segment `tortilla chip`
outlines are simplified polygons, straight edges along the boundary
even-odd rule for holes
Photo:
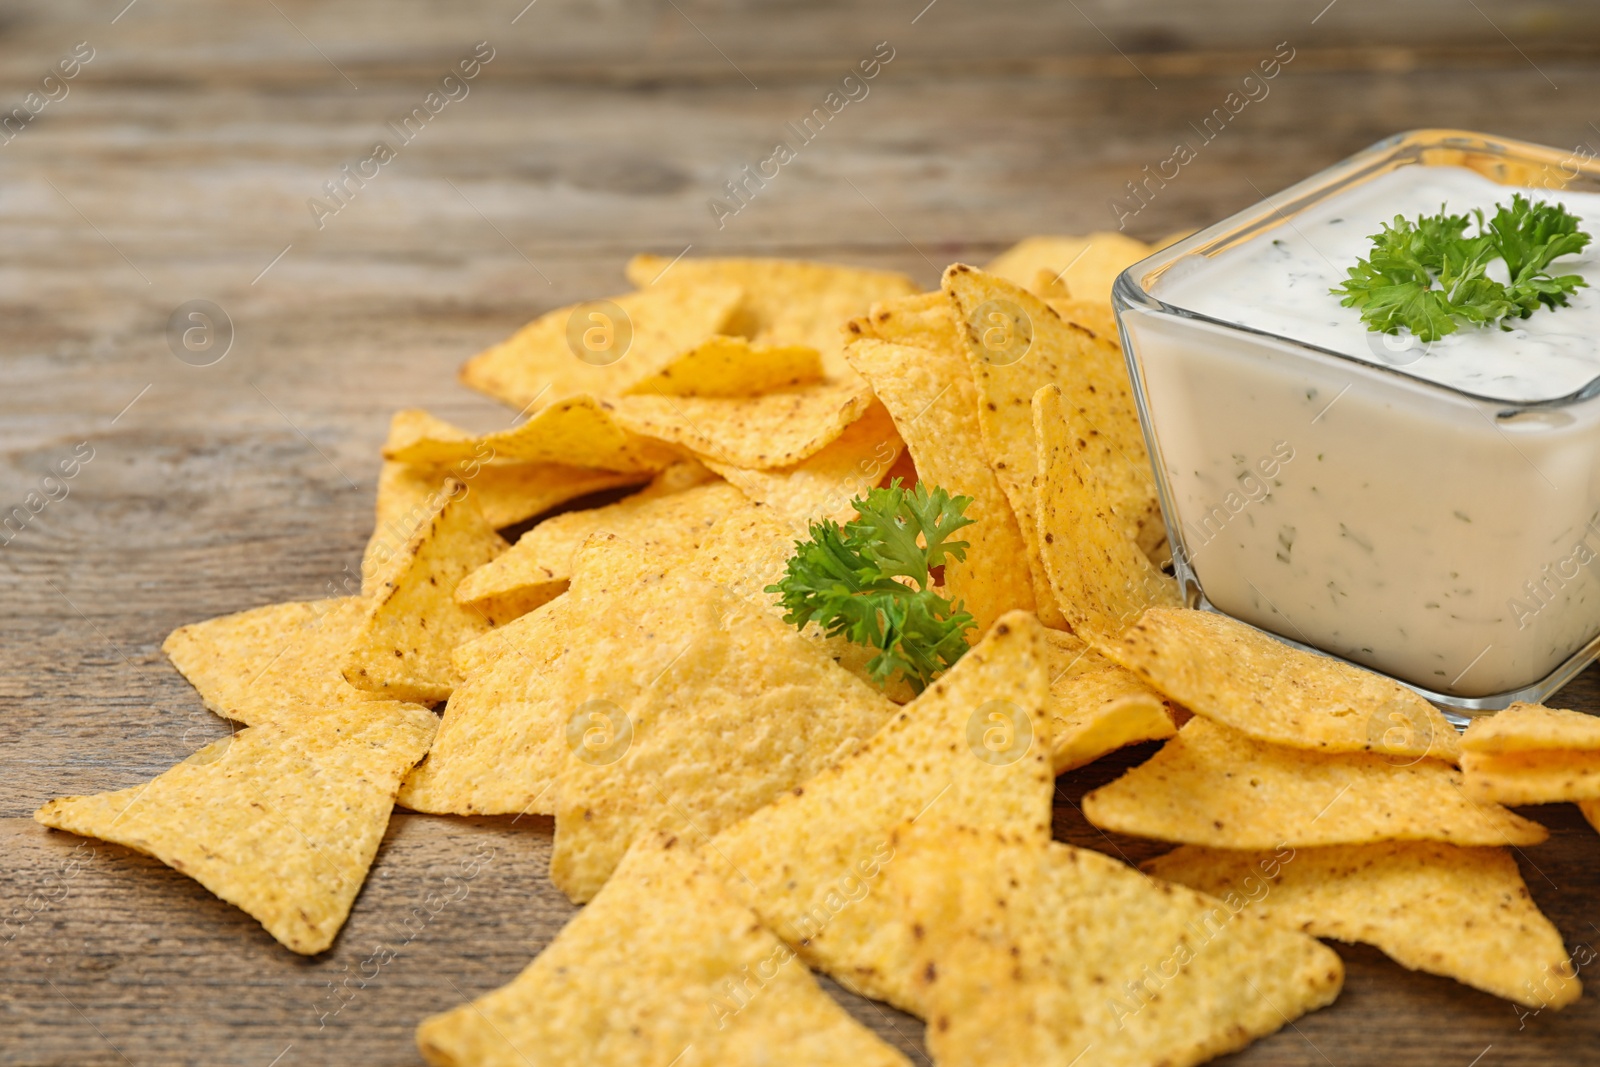
[[[1092,300],[1076,300],[1061,294],[1059,290],[1046,290],[1035,286],[1033,291],[1042,297],[1065,321],[1089,331],[1095,338],[1115,347],[1120,353],[1122,349],[1120,333],[1112,304],[1107,302]]]
[[[642,472],[610,472],[561,464],[480,462],[477,458],[453,465],[413,465],[390,461],[383,462],[378,479],[375,528],[362,557],[363,594],[374,592],[373,577],[412,536],[438,505],[445,483],[453,477],[475,496],[487,523],[497,528],[517,524],[576,498],[615,487],[643,482],[648,476]],[[471,440],[472,434],[419,409],[404,409],[393,414],[385,448],[398,448],[426,436],[449,440]]]
[[[1033,399],[1034,426],[1038,445],[1038,504],[1042,535],[1039,546],[1056,602],[1074,632],[1110,639],[1151,606],[1178,605],[1180,598],[1176,581],[1157,570],[1129,535],[1129,524],[1122,521],[1099,476],[1084,464],[1079,448],[1080,440],[1066,414],[1059,389],[1047,385]]]
[[[116,792],[51,800],[34,814],[43,825],[116,843],[155,857],[256,918],[275,939],[294,952],[311,956],[329,947],[347,917],[384,834],[398,782],[426,750],[438,722],[427,709],[387,700],[329,709],[320,715],[250,727],[205,747],[149,782]]]
[[[462,365],[460,379],[464,384],[521,409],[540,402],[548,404],[579,394],[613,395],[654,376],[685,352],[713,335],[725,333],[736,316],[742,295],[737,286],[708,283],[694,286],[669,286],[556,309],[530,322],[509,339],[486,350]]]
[[[913,984],[914,931],[896,900],[878,891],[877,878],[894,859],[890,832],[901,823],[983,826],[1039,845],[1050,839],[1053,784],[1044,707],[1048,685],[1041,627],[1031,615],[1019,612],[1004,615],[978,643],[857,752],[716,837],[705,854],[709,862],[726,865],[730,887],[809,963],[854,991],[921,1015],[921,1003]]]
[[[685,563],[692,559],[704,535],[717,520],[744,504],[744,497],[734,486],[718,481],[675,492],[642,492],[606,507],[565,513],[549,519],[525,533],[511,549],[463,580],[454,593],[458,603],[475,607],[499,618],[514,618],[561,594],[567,587],[577,551],[591,534],[604,531],[619,534],[665,564]]]
[[[829,518],[842,522],[856,518],[850,502],[883,483],[905,447],[889,414],[881,404],[874,404],[835,441],[797,465],[767,470],[754,470],[712,462],[708,465],[739,490],[747,500],[768,506],[805,528],[810,522]]]
[[[797,464],[830,444],[867,411],[875,398],[862,382],[819,385],[750,398],[713,398],[646,396],[621,397],[608,404],[618,424],[635,434],[679,445],[705,461],[754,469],[771,469]]]
[[[1457,732],[1438,710],[1412,690],[1372,672],[1324,656],[1298,650],[1250,626],[1211,612],[1159,607],[1148,610],[1133,625],[1102,646],[1106,654],[1178,704],[1261,741],[1324,752],[1373,751],[1399,759],[1426,755],[1456,763],[1461,753]]]
[[[1463,793],[1461,772],[1430,757],[1400,767],[1372,753],[1323,754],[1268,744],[1196,715],[1150,760],[1082,799],[1084,817],[1100,828],[1148,838],[1232,849],[1272,849],[1282,844],[1303,847],[1399,840],[1439,840],[1461,845],[1530,845],[1548,838],[1545,828],[1494,804],[1476,804]]]
[[[663,468],[676,457],[659,443],[628,432],[613,416],[608,405],[589,395],[571,396],[544,407],[519,426],[480,437],[466,439],[425,435],[389,442],[384,449],[384,458],[416,465],[433,465],[478,462],[554,463],[622,472],[654,471]]]
[[[986,1067],[993,1064],[1092,1064],[1096,1067],[1185,1067],[1237,1049],[1336,999],[1343,983],[1340,958],[1315,939],[1252,916],[1236,914],[1222,901],[1147,877],[1106,855],[1060,843],[1018,845],[979,831],[923,833],[907,844],[893,876],[926,936],[918,945],[918,984],[928,1009],[927,1051],[940,1067]]]
[[[898,345],[910,345],[929,349],[948,358],[952,355],[960,357],[962,376],[971,378],[966,368],[962,336],[957,327],[955,305],[950,295],[941,289],[875,303],[866,316],[851,320],[844,325],[847,345],[860,340],[875,340]]]
[[[874,302],[917,293],[919,289],[909,277],[893,272],[791,260],[726,258],[670,260],[663,256],[637,255],[629,263],[625,271],[630,282],[643,289],[665,286],[731,285],[740,287],[745,295],[741,328],[725,331],[746,334],[759,344],[808,346],[820,353],[828,377],[849,377],[849,371],[842,358],[841,323],[865,312]]]
[[[1537,750],[1581,750],[1600,751],[1600,717],[1576,711],[1552,708],[1537,704],[1518,702],[1494,714],[1473,719],[1459,742],[1464,752],[1488,755],[1505,754]]]
[[[445,497],[433,515],[389,565],[370,604],[368,616],[351,641],[341,672],[352,685],[398,699],[429,703],[445,699],[462,679],[449,660],[452,649],[504,620],[458,605],[452,596],[457,585],[470,572],[486,564],[509,547],[485,521],[471,497],[447,488]]]
[[[1577,802],[1576,805],[1588,823],[1600,833],[1600,800],[1583,800]]]
[[[564,596],[457,649],[454,659],[467,679],[452,692],[437,734],[426,758],[406,778],[397,797],[398,804],[418,812],[464,815],[555,814],[555,780],[566,759],[565,723],[577,703],[563,686],[565,679],[557,668],[571,634]]]
[[[713,336],[678,356],[654,375],[639,380],[620,391],[624,395],[666,395],[696,397],[749,397],[772,391],[814,384],[824,378],[821,357],[814,348],[802,345],[757,345],[742,337]]]
[[[914,458],[920,476],[953,494],[972,497],[965,516],[977,521],[958,535],[969,544],[965,561],[949,559],[944,570],[945,596],[961,601],[983,629],[1009,610],[1032,610],[1036,607],[1027,562],[1027,547],[1002,487],[980,451],[971,446],[980,438],[977,395],[963,352],[957,348],[934,349],[862,339],[847,348],[846,359],[870,384],[891,413]]]
[[[1461,759],[1467,795],[1477,800],[1517,805],[1600,799],[1600,751],[1554,750],[1545,749],[1495,755],[1464,752]]]
[[[1170,709],[1162,696],[1139,681],[1135,676],[1071,634],[1053,630],[1045,630],[1051,686],[1047,709],[1050,725],[1053,770],[1058,776],[1128,745],[1171,738],[1177,731]]]
[[[754,504],[727,516],[709,531],[689,568],[781,620],[786,615],[777,594],[765,591],[783,578],[796,541],[808,538],[807,527],[769,506]],[[811,623],[798,633],[819,647],[825,655],[897,704],[904,704],[916,696],[907,681],[898,673],[883,687],[873,680],[868,664],[876,655],[874,650],[852,642],[842,635],[827,637],[816,623]]]
[[[1435,842],[1390,842],[1377,844],[1268,852],[1237,852],[1185,846],[1142,865],[1145,871],[1240,905],[1245,913],[1320,937],[1374,945],[1407,968],[1450,977],[1478,989],[1532,1008],[1559,1008],[1578,998],[1582,990],[1560,934],[1533,902],[1508,848],[1464,848]]]
[[[425,1059],[436,1067],[550,1067],[581,1063],[609,1067],[684,1067],[785,1062],[873,1067],[909,1067],[907,1060],[846,1014],[816,983],[801,963],[695,858],[685,843],[668,838],[639,841],[627,854],[611,882],[514,981],[465,1005],[427,1019],[417,1029],[417,1043]]]
[[[366,603],[359,597],[343,597],[315,601],[275,604],[180,627],[165,639],[161,648],[199,693],[207,708],[219,715],[249,725],[305,715],[318,715],[330,709],[379,699],[378,695],[349,685],[338,670],[346,646],[366,617]]]
[[[852,752],[881,727],[896,710],[881,693],[852,676],[772,615],[686,569],[669,569],[614,535],[598,534],[581,551],[566,611],[573,640],[559,667],[577,710],[591,706],[596,728],[609,732],[605,743],[631,731],[631,743],[599,755],[589,754],[587,733],[574,742],[557,785],[557,824],[550,871],[552,881],[577,903],[591,898],[609,877],[631,840],[659,828],[696,845]]]
[[[955,299],[973,374],[980,394],[984,444],[1022,521],[1033,512],[1025,494],[1037,469],[1028,448],[1031,415],[1027,406],[1039,387],[1059,385],[1084,461],[1102,483],[1129,535],[1149,554],[1165,535],[1157,494],[1126,363],[1118,347],[1100,333],[1063,318],[1053,307],[1021,288],[957,263],[946,271],[945,287]],[[1004,349],[993,347],[1006,337]]]
[[[990,262],[984,270],[1022,286],[1038,284],[1041,271],[1049,271],[1049,281],[1066,288],[1073,298],[1110,303],[1112,283],[1123,270],[1154,252],[1154,247],[1116,232],[1097,232],[1082,236],[1038,236],[1026,238]]]

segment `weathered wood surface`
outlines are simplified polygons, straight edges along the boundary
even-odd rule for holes
[[[1397,129],[1428,125],[1480,128],[1553,144],[1600,146],[1600,11],[1591,2],[1314,2],[844,3],[404,2],[24,0],[0,12],[0,118],[84,40],[95,55],[0,155],[0,507],[20,502],[81,441],[95,457],[0,553],[0,1064],[413,1064],[412,1027],[421,1016],[507,981],[551,938],[572,910],[545,878],[551,823],[399,817],[336,948],[314,961],[294,957],[188,879],[123,849],[43,831],[28,816],[49,796],[119,788],[149,777],[225,731],[157,650],[172,627],[231,610],[346,589],[368,530],[378,445],[390,410],[419,403],[481,428],[502,424],[508,414],[453,384],[456,363],[545,307],[622,288],[621,261],[633,251],[810,255],[907,270],[929,284],[952,258],[984,259],[1023,234],[1108,228],[1110,198],[1162,158],[1283,40],[1296,58],[1130,225],[1149,238],[1215,218]],[[1600,998],[1534,1016],[1445,980],[1405,973],[1373,950],[1340,948],[1351,974],[1341,1001],[1237,1057],[1248,1064],[1600,1064]],[[1531,891],[1574,947],[1600,943],[1600,841],[1569,806],[1535,811],[1556,833],[1521,859]],[[896,51],[883,73],[721,230],[706,204],[746,164],[755,162],[882,40]],[[478,78],[319,230],[307,205],[481,40],[496,50]],[[233,348],[213,366],[188,366],[170,353],[164,327],[174,307],[197,297],[221,304],[235,324]],[[1074,801],[1139,753],[1063,778],[1058,835],[1139,860],[1152,845],[1106,838],[1082,822]],[[922,1062],[916,1021],[841,994],[854,1013]],[[1590,671],[1562,702],[1600,711],[1600,687]],[[471,881],[446,881],[472,856],[489,856]],[[367,961],[385,947],[400,954],[381,969]]]

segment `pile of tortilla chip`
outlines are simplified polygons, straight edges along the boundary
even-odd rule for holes
[[[414,408],[393,415],[358,595],[261,607],[177,629],[162,646],[210,709],[242,728],[140,787],[45,804],[40,822],[147,851],[247,912],[290,950],[313,955],[332,944],[366,876],[394,805],[425,814],[553,816],[552,882],[586,908],[507,986],[424,1020],[417,1041],[430,1064],[704,1064],[754,1061],[781,1047],[796,1062],[907,1063],[824,994],[812,971],[922,1018],[934,1063],[1193,1064],[1236,1049],[1335,999],[1344,968],[1317,936],[1374,942],[1398,960],[1521,1001],[1555,1007],[1579,993],[1559,937],[1533,904],[1506,849],[1545,836],[1476,786],[1451,725],[1406,689],[1180,605],[1155,488],[1109,301],[1112,278],[1151,249],[1117,234],[1028,239],[983,270],[956,263],[930,293],[895,273],[795,261],[637,257],[626,267],[633,291],[548,312],[465,364],[460,378],[514,411],[503,428],[474,433]],[[965,656],[919,694],[901,677],[874,682],[867,648],[786,621],[771,587],[813,522],[850,519],[854,499],[896,478],[967,497],[966,553],[943,566],[939,589],[977,620]],[[1051,839],[1055,777],[1128,745],[1166,741],[1154,759],[1085,800],[1099,826],[1183,844],[1146,871]],[[1559,724],[1502,737],[1493,759],[1579,781],[1600,740]]]

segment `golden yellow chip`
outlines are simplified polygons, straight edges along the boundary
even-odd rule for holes
[[[684,258],[673,261],[664,256],[636,255],[625,269],[630,282],[641,288],[717,285],[740,287],[746,294],[738,326],[722,332],[745,334],[760,344],[809,346],[821,354],[825,371],[831,378],[850,375],[842,359],[841,325],[851,318],[865,313],[874,302],[915,294],[919,289],[907,276],[891,272],[811,262],[771,259],[716,258],[710,259]]]
[[[473,498],[447,487],[445,497],[433,514],[379,576],[366,618],[351,640],[341,671],[350,684],[396,699],[424,702],[443,700],[462,679],[450,662],[453,647],[481,634],[501,620],[456,604],[453,590],[467,574],[491,561],[508,546],[484,520]]]
[[[606,507],[565,513],[549,519],[525,533],[512,548],[463,580],[454,593],[457,601],[499,618],[514,618],[560,594],[567,588],[575,555],[589,535],[608,531],[631,541],[665,565],[684,563],[691,559],[714,522],[745,503],[739,490],[725,482],[717,481],[674,492],[651,493],[648,489]]]
[[[848,321],[845,326],[845,339],[850,345],[860,340],[875,340],[898,345],[909,345],[931,349],[947,358],[952,354],[959,357],[963,376],[970,378],[970,371],[966,369],[962,337],[957,328],[955,306],[951,296],[941,289],[884,301],[873,305],[866,316]]]
[[[858,381],[822,384],[749,398],[722,398],[643,396],[621,397],[607,403],[618,424],[634,434],[678,445],[705,461],[754,469],[780,468],[799,463],[829,445],[868,410],[874,399],[870,389]]]
[[[1066,288],[1074,299],[1110,302],[1112,282],[1124,269],[1154,252],[1156,248],[1117,232],[1097,232],[1082,236],[1038,236],[1026,238],[990,262],[985,269],[1020,286],[1037,285],[1041,271],[1049,271],[1048,281]]]
[[[1186,846],[1142,865],[1148,873],[1216,896],[1249,914],[1321,937],[1372,944],[1409,969],[1443,975],[1492,994],[1534,1008],[1561,1008],[1582,992],[1559,932],[1533,903],[1513,857],[1507,848],[1464,848],[1436,842],[1389,842],[1377,844],[1255,852],[1241,852]]]
[[[426,751],[438,721],[424,708],[387,700],[329,709],[321,715],[250,727],[205,747],[147,783],[111,793],[51,800],[34,814],[41,824],[120,844],[146,854],[195,879],[215,895],[252,915],[282,945],[306,956],[326,950],[343,925],[384,834],[399,780]]]
[[[765,591],[784,577],[788,560],[793,553],[796,542],[809,537],[806,526],[765,505],[755,504],[727,516],[709,531],[689,568],[782,620],[786,613],[777,594]],[[867,665],[877,655],[873,649],[849,641],[844,635],[826,637],[816,623],[810,623],[800,634],[820,647],[826,656],[870,685],[878,687]],[[898,674],[883,689],[884,696],[896,703],[904,704],[915,695],[906,679]]]
[[[1600,750],[1578,750],[1534,749],[1522,752],[1499,754],[1462,753],[1461,760],[1467,794],[1477,800],[1515,805],[1590,800],[1600,798]]]
[[[1054,780],[1049,761],[1048,725],[1043,713],[1047,684],[1041,627],[1031,615],[1019,612],[1004,616],[961,660],[895,716],[891,724],[854,754],[716,837],[703,855],[716,866],[726,865],[730,887],[806,960],[852,990],[921,1014],[912,974],[916,932],[895,900],[877,891],[879,876],[895,861],[890,832],[902,822],[981,826],[1041,844],[1049,839]]]
[[[417,1029],[418,1048],[433,1067],[709,1067],[780,1062],[858,1067],[910,1067],[904,1058],[855,1021],[821,989],[792,952],[763,927],[693,855],[684,840],[643,839],[628,852],[610,883],[514,981],[467,1004],[425,1020]]]
[[[957,535],[969,544],[965,560],[948,560],[944,573],[944,595],[963,603],[983,629],[1008,610],[1034,610],[1036,605],[1027,564],[1027,547],[1004,491],[980,450],[973,447],[979,437],[978,398],[963,351],[861,340],[848,347],[846,357],[891,411],[923,479],[954,494],[972,497],[965,516],[977,521]]]
[[[1426,757],[1403,766],[1372,753],[1323,754],[1268,744],[1196,715],[1150,760],[1083,798],[1084,816],[1097,827],[1147,838],[1233,849],[1272,849],[1282,844],[1303,847],[1399,840],[1438,840],[1466,846],[1530,845],[1548,838],[1545,828],[1493,803],[1475,803],[1463,791],[1461,773],[1443,762]]]
[[[619,392],[623,395],[666,395],[696,397],[745,397],[812,384],[823,379],[822,358],[814,348],[803,345],[757,345],[743,337],[713,336],[681,354],[655,374],[637,381]]]
[[[1032,512],[1021,494],[1031,484],[1036,462],[1028,447],[1031,416],[1027,406],[1039,388],[1056,384],[1063,394],[1063,414],[1070,420],[1080,453],[1112,501],[1127,532],[1149,554],[1165,535],[1151,468],[1124,359],[1118,347],[1099,332],[1065,319],[1045,301],[999,278],[956,264],[946,271],[944,286],[954,297],[972,371],[980,394],[984,445],[999,471],[1015,508],[1022,497],[1019,519]]]
[[[555,839],[550,871],[552,881],[575,901],[588,900],[600,889],[632,839],[656,829],[667,830],[696,845],[857,749],[897,710],[881,693],[851,675],[771,614],[685,568],[669,569],[614,535],[598,534],[582,548],[564,612],[573,637],[557,669],[571,701],[564,727],[570,754],[558,779]]]
[[[1092,333],[1095,339],[1103,341],[1121,351],[1121,339],[1112,304],[1104,301],[1073,299],[1046,291],[1034,289],[1063,319]]]
[[[565,615],[566,597],[562,597],[457,649],[454,660],[467,679],[452,692],[437,734],[427,756],[406,778],[396,799],[401,806],[430,814],[488,815],[555,814],[555,780],[566,759],[565,722],[576,704],[562,687],[565,678],[556,668],[572,635]]]
[[[1584,750],[1600,752],[1600,717],[1575,711],[1518,702],[1494,714],[1473,719],[1460,741],[1462,752],[1490,755],[1519,753],[1534,750]]]
[[[196,689],[209,710],[247,725],[305,715],[318,715],[331,708],[378,699],[378,695],[351,686],[339,672],[344,650],[366,618],[366,603],[359,597],[342,598],[274,604],[181,627],[168,636],[161,648]]]
[[[1161,695],[1072,634],[1053,630],[1045,630],[1051,681],[1048,708],[1054,772],[1058,775],[1081,766],[1128,745],[1169,738],[1177,733],[1168,705]]]
[[[474,496],[487,522],[496,529],[518,523],[580,496],[646,480],[647,473],[603,471],[558,464],[487,462],[476,457],[456,464],[415,466],[390,460],[383,462],[378,480],[375,525],[362,559],[362,593],[374,592],[374,576],[405,545],[439,505],[445,484],[453,478]],[[472,440],[472,434],[419,409],[404,409],[393,414],[385,447],[394,450],[426,436],[451,441]]]
[[[841,523],[856,518],[851,502],[884,482],[905,447],[886,408],[875,403],[836,440],[797,465],[761,471],[712,462],[710,466],[740,491],[747,500],[769,507],[804,527],[812,521],[831,518]]]
[[[1149,607],[1179,604],[1177,582],[1156,569],[1134,541],[1097,475],[1084,462],[1057,388],[1046,385],[1033,399],[1034,426],[1038,445],[1038,510],[1042,533],[1039,547],[1057,605],[1075,632],[1111,639]]]
[[[462,367],[459,378],[465,384],[522,410],[536,403],[549,404],[576,394],[616,395],[636,382],[652,377],[682,353],[732,326],[743,294],[737,286],[709,283],[691,286],[669,286],[556,309],[537,318],[507,340],[475,356]]]
[[[1396,758],[1429,756],[1455,763],[1462,752],[1458,734],[1441,713],[1412,690],[1372,672],[1327,657],[1298,650],[1257,629],[1218,614],[1187,609],[1158,607],[1146,611],[1133,625],[1101,646],[1105,653],[1178,704],[1262,741],[1325,752],[1376,751]]]
[[[1120,1067],[1196,1064],[1241,1047],[1336,999],[1343,983],[1340,958],[1313,938],[1243,913],[1210,896],[1150,879],[1106,855],[1056,842],[1020,846],[979,831],[923,832],[908,841],[890,874],[924,936],[918,944],[918,985],[928,1009],[927,1050],[940,1067],[989,1067],[996,1064]]]
[[[666,466],[676,457],[660,443],[635,434],[621,426],[607,405],[591,396],[579,394],[542,407],[526,421],[512,429],[465,439],[424,434],[385,443],[384,458],[414,465],[434,465],[477,462],[553,463],[623,472],[654,471]]]

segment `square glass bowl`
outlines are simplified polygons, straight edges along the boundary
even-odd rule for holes
[[[1391,676],[1444,708],[1468,715],[1547,698],[1600,653],[1600,378],[1561,398],[1536,402],[1499,401],[1412,376],[1400,360],[1371,362],[1169,305],[1151,294],[1167,271],[1188,271],[1357,185],[1403,167],[1463,167],[1504,185],[1600,192],[1600,164],[1568,152],[1461,131],[1423,129],[1391,138],[1133,265],[1115,281],[1113,300],[1165,516],[1175,569],[1189,606],[1220,612],[1306,647]]]

